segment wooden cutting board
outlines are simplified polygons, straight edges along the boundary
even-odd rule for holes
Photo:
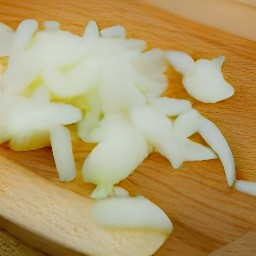
[[[232,149],[236,162],[238,179],[251,180],[256,181],[256,172],[254,162],[256,154],[256,138],[255,134],[256,124],[256,85],[256,43],[179,18],[167,12],[131,0],[123,1],[114,0],[110,1],[90,0],[84,1],[54,0],[22,1],[0,0],[0,21],[15,27],[25,18],[34,18],[40,22],[51,19],[60,21],[65,28],[81,34],[86,23],[91,19],[95,19],[102,28],[116,24],[123,25],[127,30],[128,36],[144,39],[148,42],[149,47],[186,51],[195,58],[212,58],[222,54],[227,58],[223,67],[225,78],[235,87],[235,96],[221,103],[210,105],[197,102],[190,98],[181,85],[181,77],[173,69],[169,69],[170,85],[166,95],[191,100],[194,107],[218,126],[224,134]],[[227,255],[232,247],[232,255],[256,255],[255,231],[256,227],[256,198],[239,192],[227,186],[222,166],[218,160],[189,163],[184,164],[178,171],[173,170],[168,161],[155,152],[150,155],[128,179],[120,184],[133,193],[141,193],[161,207],[173,221],[174,230],[171,236],[155,255],[160,256],[175,255],[180,256]],[[50,226],[55,230],[65,232],[70,227],[70,223],[63,224],[66,220],[61,211],[61,207],[76,214],[76,204],[80,205],[93,187],[82,182],[80,173],[75,181],[67,184],[59,183],[50,148],[33,152],[12,152],[4,145],[0,149],[0,204],[1,226],[38,249],[60,253],[58,255],[69,255],[72,249],[78,250],[74,242],[56,238],[54,242],[49,243],[50,231],[48,236],[40,237],[33,227],[37,220],[50,219],[52,223],[36,222],[43,229]],[[78,144],[74,146],[78,169],[81,165],[83,159],[91,149],[91,145]],[[31,206],[32,201],[45,211],[27,211]],[[54,201],[58,202],[59,208],[54,206]],[[8,197],[6,191],[14,196]],[[23,217],[24,209],[27,215]],[[43,207],[39,202],[44,202]]]

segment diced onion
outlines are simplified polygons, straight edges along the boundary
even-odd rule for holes
[[[30,43],[33,36],[37,30],[38,29],[38,25],[37,21],[33,20],[23,20],[25,21],[21,22],[16,31],[14,36],[13,47],[12,51],[21,51],[26,50],[29,46]]]
[[[225,80],[221,71],[221,67],[224,61],[224,57],[220,56],[212,60],[200,59],[195,62],[193,60],[190,56],[181,52],[171,51],[167,53],[167,58],[177,71],[183,74],[183,84],[188,93],[193,97],[198,100],[207,103],[214,103],[226,99],[230,97],[234,94],[234,88],[227,82]]]
[[[122,124],[114,129],[113,134],[97,145],[92,151],[86,159],[83,166],[83,176],[86,181],[96,184],[97,186],[91,196],[94,198],[103,198],[113,193],[113,185],[125,178],[138,167],[137,166],[145,159],[148,154],[148,146],[146,141],[143,137],[140,132],[126,124]]]
[[[150,103],[152,107],[156,109],[165,115],[170,117],[179,115],[191,109],[191,104],[189,101],[185,100],[180,100],[172,98],[164,97],[159,97],[161,98],[156,98],[152,99]]]
[[[241,192],[246,193],[250,195],[256,196],[256,182],[254,181],[250,181],[236,180],[235,184],[235,188]]]
[[[130,197],[122,197],[110,198],[96,201],[92,209],[93,216],[96,223],[104,227],[108,228],[112,228],[145,229],[154,230],[168,234],[170,234],[172,230],[172,223],[166,215],[161,209],[151,202],[142,196],[139,196],[134,198]]]
[[[76,176],[76,169],[74,159],[70,134],[67,128],[61,125],[56,125],[52,127],[51,127],[50,131],[51,145],[56,165],[57,170],[61,181],[66,182],[73,180]]]
[[[207,119],[201,115],[194,109],[178,116],[174,124],[174,128],[177,132],[187,136],[189,136],[197,132],[201,135],[208,144],[218,155],[224,167],[225,172],[228,184],[230,187],[234,184],[236,176],[235,165],[234,159],[230,148],[226,140],[217,126]]]
[[[51,137],[55,159],[61,180],[67,181],[73,177],[75,173],[66,175],[67,171],[60,170],[59,156],[56,150],[54,134],[58,131],[70,150],[70,138],[64,125],[79,122],[77,132],[80,139],[90,143],[98,143],[86,159],[83,166],[83,176],[85,180],[97,185],[91,197],[100,198],[115,194],[113,186],[133,172],[151,151],[155,150],[167,158],[175,169],[179,168],[184,161],[198,161],[217,158],[214,151],[218,154],[224,166],[229,185],[234,184],[235,174],[234,158],[226,141],[215,125],[192,109],[190,101],[167,98],[162,96],[168,85],[168,60],[178,72],[183,73],[183,82],[186,89],[196,99],[206,102],[215,102],[231,96],[235,90],[224,79],[221,69],[224,60],[222,56],[209,60],[202,59],[194,61],[187,53],[157,49],[146,50],[146,42],[136,39],[127,39],[125,29],[118,25],[99,30],[98,25],[92,20],[88,23],[82,37],[60,29],[60,24],[55,21],[44,21],[44,30],[38,32],[38,23],[34,20],[24,20],[15,31],[0,23],[1,42],[5,44],[0,50],[0,56],[9,56],[8,64],[1,78],[1,127],[0,142],[9,142],[10,147],[16,150],[24,150],[35,149],[49,145]],[[191,140],[187,138],[196,132],[200,133],[213,150]],[[69,158],[70,166],[75,164]],[[62,141],[57,136],[57,141]]]
[[[13,32],[12,28],[9,27],[2,23],[0,23],[0,57],[5,57],[10,55],[12,48],[14,36],[14,32]]]
[[[60,23],[56,21],[46,21],[44,22],[45,30],[50,31],[55,31],[60,29]]]
[[[106,37],[116,37],[125,38],[125,32],[126,34],[124,27],[120,26],[121,25],[117,25],[109,28],[106,28],[100,31],[101,36]]]

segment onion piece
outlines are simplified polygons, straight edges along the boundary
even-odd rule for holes
[[[6,25],[2,23],[0,23],[0,57],[5,57],[10,55],[13,43],[14,36],[14,32],[13,29]]]
[[[26,88],[31,84],[38,78],[39,74],[39,70],[38,63],[36,63],[35,58],[32,54],[30,54],[23,52],[19,52],[21,53],[14,54],[10,56],[8,61],[8,65],[2,76],[3,99],[3,101],[7,101],[7,97],[12,102],[16,102],[18,96],[25,92]],[[11,94],[9,98],[6,94],[10,94]]]
[[[159,153],[167,158],[175,169],[179,168],[184,161],[188,161],[205,160],[216,158],[216,155],[210,149],[199,144],[191,141],[186,138],[179,135],[176,135],[172,126],[172,123],[166,116],[149,106],[146,106],[141,108],[135,108],[130,111],[130,115],[132,123],[140,130],[145,137],[154,147]]]
[[[194,63],[190,56],[181,52],[171,51],[167,53],[167,58],[177,71],[183,73],[183,84],[185,88],[190,95],[196,99],[205,103],[214,103],[226,99],[230,97],[234,94],[234,88],[227,82],[225,80],[221,71],[221,67],[224,61],[224,57],[220,56],[212,60],[200,59]]]
[[[93,198],[103,198],[113,193],[113,185],[125,178],[138,167],[137,166],[145,159],[148,154],[148,147],[147,143],[139,131],[125,123],[117,126],[113,132],[114,135],[107,138],[96,146],[85,160],[82,171],[83,176],[86,181],[97,185],[91,196]]]
[[[22,21],[15,32],[14,37],[12,51],[17,52],[26,50],[30,45],[32,39],[35,33],[38,29],[38,24],[36,20],[31,20],[30,19]]]
[[[93,20],[91,20],[87,25],[84,32],[83,37],[83,39],[89,40],[94,39],[99,39],[100,35],[100,34],[97,23]]]
[[[126,39],[123,43],[126,49],[130,51],[137,51],[135,52],[140,53],[146,50],[147,46],[145,41],[137,39]]]
[[[118,197],[129,197],[129,192],[125,189],[119,186],[115,186],[114,189],[113,196]]]
[[[32,150],[44,147],[49,145],[49,131],[52,126],[59,124],[65,125],[78,122],[82,118],[82,114],[80,110],[70,105],[62,103],[53,103],[45,102],[41,100],[32,99],[10,106],[3,110],[2,121],[3,121],[2,130],[2,134],[3,140],[10,140],[9,146],[13,149],[19,151]]]
[[[187,54],[183,52],[177,51],[168,51],[166,55],[167,59],[171,65],[175,68],[175,70],[184,75],[192,71],[195,65],[195,63],[193,59]]]
[[[47,69],[56,69],[67,70],[77,64],[83,61],[85,57],[88,53],[85,43],[80,36],[79,36],[67,31],[57,30],[53,31],[43,31],[37,32],[33,41],[33,45],[29,49],[29,53],[35,58],[36,62],[41,68],[42,70]]]
[[[61,181],[66,182],[73,180],[76,176],[76,170],[73,153],[71,139],[69,131],[65,126],[61,125],[56,125],[52,127],[51,126],[50,133],[51,145],[55,162],[59,177]]]
[[[123,26],[117,25],[115,26],[111,26],[113,27],[106,28],[100,31],[100,35],[104,37],[110,37],[125,38],[126,34],[126,32]]]
[[[191,103],[187,100],[181,100],[172,98],[164,97],[157,97],[159,98],[155,98],[151,99],[150,104],[151,106],[165,115],[170,117],[179,115],[191,109]]]
[[[256,182],[254,181],[250,181],[236,180],[235,184],[235,188],[241,192],[246,193],[250,195],[256,196]]]
[[[53,31],[60,30],[60,23],[56,21],[45,21],[44,24],[45,30],[48,31]]]
[[[112,198],[108,198],[101,200],[97,200],[92,207],[92,211],[93,217],[96,223],[106,228],[116,228],[139,229],[146,229],[153,230],[164,233],[168,236],[171,232],[173,227],[171,222],[165,213],[158,207],[147,199],[141,196],[139,196],[134,198],[130,197]]]
[[[235,165],[234,159],[230,148],[226,140],[219,129],[218,129],[216,125],[201,115],[194,109],[189,111],[178,116],[174,124],[174,128],[176,132],[181,134],[185,136],[189,136],[197,132],[202,136],[207,143],[218,155],[224,167],[225,172],[228,184],[230,187],[234,184],[236,176]]]
[[[48,86],[50,91],[56,96],[62,98],[70,98],[82,95],[83,94],[93,87],[97,86],[98,80],[99,69],[97,63],[87,59],[87,60],[72,67],[69,71],[63,72],[58,69],[49,68],[45,68],[42,73],[42,76],[44,80],[46,85]]]

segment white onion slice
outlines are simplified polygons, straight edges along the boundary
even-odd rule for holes
[[[31,100],[35,101],[35,103],[42,102],[49,102],[50,100],[50,94],[46,86],[44,85],[39,86],[37,89],[35,89],[32,95],[31,96]]]
[[[145,41],[137,39],[126,39],[123,43],[127,50],[133,51],[137,51],[135,52],[140,53],[146,50],[147,46]]]
[[[98,81],[99,68],[95,62],[88,60],[78,64],[67,72],[62,72],[57,69],[49,68],[45,68],[42,73],[43,78],[46,84],[54,95],[63,98],[69,98],[82,95],[86,92],[91,88],[97,85]]]
[[[150,101],[150,105],[162,113],[167,116],[176,116],[187,111],[191,109],[191,104],[189,101],[185,100],[181,100],[172,98],[164,97],[160,97],[158,98],[154,98]]]
[[[58,124],[65,125],[75,123],[82,119],[82,114],[80,110],[70,105],[62,103],[53,103],[45,102],[41,100],[31,99],[30,101],[26,101],[21,103],[17,103],[16,105],[10,106],[3,111],[4,115],[2,115],[3,127],[2,125],[3,133],[3,137],[7,138],[10,142],[10,147],[16,150],[30,150],[37,149],[43,147],[48,146],[48,140],[50,127]],[[34,144],[33,140],[38,142]]]
[[[186,138],[179,135],[176,135],[172,126],[172,122],[163,114],[150,107],[145,107],[141,108],[135,108],[130,111],[131,120],[136,127],[142,132],[145,137],[154,147],[159,153],[167,158],[175,169],[179,168],[184,161],[188,161],[205,160],[216,158],[216,156],[210,149],[199,144],[198,143],[194,143]]]
[[[153,49],[143,53],[133,60],[135,64],[137,70],[150,76],[156,76],[157,74],[161,74],[166,71],[167,67],[165,57],[165,52],[159,49]]]
[[[3,89],[4,91],[8,91],[12,93],[12,101],[15,101],[18,95],[21,95],[30,84],[38,78],[39,74],[39,69],[37,61],[35,60],[35,56],[32,55],[34,54],[29,54],[24,52],[20,52],[10,56],[8,61],[8,65],[2,77],[2,83]]]
[[[109,137],[97,145],[92,151],[86,159],[84,163],[82,172],[84,179],[88,182],[94,183],[98,186],[91,195],[94,198],[104,198],[113,192],[113,185],[125,178],[138,167],[137,166],[145,159],[148,154],[148,148],[147,143],[140,132],[126,124],[115,128],[114,135]]]
[[[174,123],[173,126],[176,133],[182,135],[180,136],[189,137],[199,131],[200,123],[201,119],[196,110],[193,109],[184,113],[183,113],[176,118]]]
[[[74,159],[70,134],[68,129],[65,127],[61,125],[56,125],[52,127],[51,126],[50,133],[51,145],[56,166],[59,176],[60,180],[64,182],[67,182],[73,180],[76,176],[76,169]]]
[[[49,31],[53,31],[60,30],[60,23],[56,21],[45,21],[44,24],[45,30]]]
[[[235,164],[233,156],[230,148],[226,140],[217,126],[207,119],[198,113],[196,110],[193,109],[179,116],[178,116],[174,124],[175,131],[184,135],[189,136],[197,132],[202,136],[207,143],[218,155],[224,167],[225,172],[228,184],[230,186],[234,185],[236,175],[235,168]]]
[[[133,78],[133,80],[139,90],[149,99],[155,98],[156,97],[160,97],[162,94],[166,89],[168,85],[168,81],[166,77],[167,76],[159,75],[159,77],[151,77],[151,75],[149,74],[142,74],[138,72],[137,72]]]
[[[113,27],[106,28],[100,31],[100,35],[104,37],[110,37],[125,38],[126,34],[126,32],[124,28],[125,27],[119,26],[121,25],[117,25],[115,26],[111,26]]]
[[[90,112],[85,115],[85,117],[78,123],[78,127],[77,130],[79,138],[88,143],[98,143],[102,141],[107,137],[102,129],[99,128],[99,121],[100,117],[99,113]]]
[[[0,23],[0,57],[2,57],[9,56],[11,52],[12,46],[13,45],[14,33],[13,29],[6,25],[2,23]]]
[[[125,189],[119,186],[115,186],[114,189],[114,191],[113,196],[118,197],[127,197],[129,196],[129,192]]]
[[[97,39],[101,36],[100,35],[97,23],[93,20],[91,20],[87,25],[84,32],[83,37],[85,39],[91,40],[92,39]]]
[[[202,59],[198,60],[194,63],[191,57],[185,53],[172,51],[167,53],[167,58],[177,71],[183,73],[183,84],[185,88],[190,95],[196,99],[205,103],[214,103],[226,99],[230,97],[234,94],[234,88],[227,82],[225,80],[221,71],[221,67],[224,61],[223,55],[212,60]]]
[[[14,52],[19,51],[17,52],[21,51],[26,50],[29,46],[31,42],[32,38],[37,30],[38,30],[38,24],[36,20],[28,20],[30,19],[22,21],[15,32],[13,44],[13,49],[12,49]]]
[[[193,70],[195,63],[193,59],[187,54],[179,51],[168,51],[166,55],[167,59],[172,66],[179,72],[184,75],[185,74],[186,74]]]
[[[67,31],[57,30],[53,31],[41,31],[36,34],[33,44],[29,50],[30,54],[32,54],[36,60],[37,65],[40,65],[42,69],[65,69],[67,70],[77,64],[83,61],[88,51],[86,48],[84,40],[79,36]]]
[[[93,217],[96,223],[104,227],[109,228],[117,228],[140,229],[146,229],[153,230],[165,233],[168,235],[171,233],[173,227],[171,222],[165,213],[158,207],[147,199],[141,196],[139,196],[134,198],[130,197],[114,198],[108,198],[101,200],[97,200],[92,207],[92,211]]]
[[[241,192],[246,193],[251,195],[256,196],[256,182],[254,181],[250,181],[236,180],[235,184],[235,188]]]

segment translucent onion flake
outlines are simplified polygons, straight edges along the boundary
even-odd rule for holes
[[[225,80],[221,71],[221,68],[224,61],[224,57],[222,56],[215,58],[211,60],[204,59],[200,59],[195,62],[193,60],[190,56],[182,52],[174,51],[169,51],[167,54],[167,58],[172,66],[179,72],[183,74],[183,84],[188,93],[193,97],[198,100],[207,103],[214,103],[226,99],[230,97],[234,94],[234,90],[232,86],[227,82]]]
[[[172,223],[163,211],[158,207],[147,199],[141,196],[135,197],[118,197],[110,198],[102,200],[98,200],[93,206],[92,211],[95,222],[100,225],[107,228],[112,228],[145,229],[154,230],[168,234],[170,234],[172,230]]]
[[[73,180],[76,176],[76,169],[74,159],[70,134],[67,128],[61,125],[54,125],[50,130],[51,143],[53,154],[55,161],[60,180],[66,182]]]
[[[241,192],[246,193],[251,195],[256,196],[256,182],[254,181],[249,181],[237,180],[235,183],[235,188]]]

